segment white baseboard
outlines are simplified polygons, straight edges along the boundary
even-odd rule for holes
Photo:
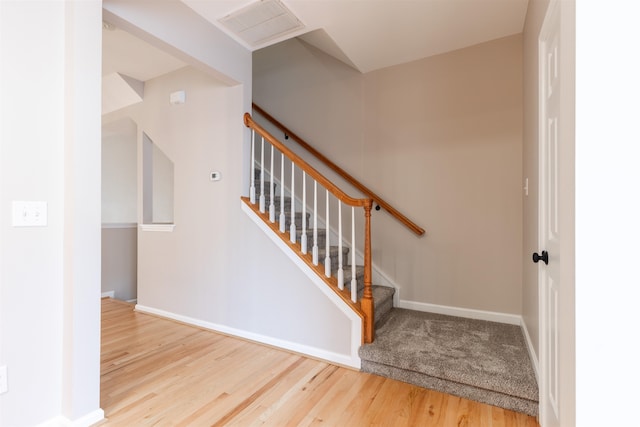
[[[102,292],[101,296],[102,298],[106,297],[115,298],[115,291],[111,290],[112,291]]]
[[[539,383],[539,362],[534,349],[535,349],[523,318],[521,325],[525,338],[525,340],[534,371],[538,385]]]
[[[522,324],[522,317],[518,315],[462,308],[418,302],[403,300],[399,300],[398,307],[413,310],[433,313],[460,317],[473,319],[490,321],[507,324],[520,325]]]
[[[100,408],[74,421],[72,421],[65,417],[61,415],[46,421],[38,425],[37,427],[88,427],[100,422],[104,419],[104,411]]]
[[[336,353],[317,348],[296,343],[238,329],[222,325],[204,321],[158,309],[137,304],[135,310],[140,312],[152,314],[161,317],[170,319],[209,330],[255,342],[260,344],[264,344],[323,360],[333,363],[358,369],[361,367],[359,358],[355,359],[349,355]]]

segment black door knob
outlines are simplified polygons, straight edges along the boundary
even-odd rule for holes
[[[538,263],[541,259],[545,264],[546,265],[548,265],[548,252],[546,251],[542,251],[541,255],[535,252],[533,254],[533,261],[534,263]]]

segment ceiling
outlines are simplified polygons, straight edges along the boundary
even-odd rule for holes
[[[220,24],[218,20],[259,0],[179,0],[235,39],[249,50],[254,51],[293,37],[298,37],[364,73],[378,69],[427,57],[522,32],[528,0],[280,0],[302,23],[304,27],[255,46],[250,46]],[[142,82],[182,67],[186,64],[119,29],[108,26],[103,31],[103,76],[117,72]]]
[[[258,0],[180,0],[199,14],[249,48],[255,50],[292,37],[301,36],[308,42],[342,60],[363,73],[427,57],[522,32],[529,0],[280,0],[304,24],[304,28],[275,39],[256,47],[249,46],[219,24],[217,20]],[[321,30],[305,38],[304,34]]]

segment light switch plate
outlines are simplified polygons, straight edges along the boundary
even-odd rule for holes
[[[47,226],[47,202],[43,201],[12,201],[12,226],[17,227],[42,227]]]

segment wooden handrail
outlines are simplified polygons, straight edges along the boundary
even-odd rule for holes
[[[300,157],[274,137],[261,126],[255,122],[249,113],[244,113],[244,125],[255,131],[287,157],[307,174],[319,183],[341,201],[349,206],[360,207],[364,208],[365,218],[364,253],[364,290],[362,299],[360,301],[360,308],[364,314],[363,337],[363,342],[368,343],[373,342],[374,336],[374,304],[372,290],[371,249],[371,212],[373,200],[369,198],[361,199],[352,198],[345,193]]]
[[[328,167],[343,178],[353,186],[370,198],[418,236],[425,234],[425,230],[413,222],[383,199],[359,181],[330,160],[325,156],[280,122],[256,104],[252,103],[253,109],[287,135],[295,140],[302,147],[322,162]]]
[[[372,205],[372,199],[357,199],[349,196],[300,157],[265,130],[262,126],[255,122],[249,113],[244,113],[244,122],[247,127],[254,129],[270,143],[288,157],[309,175],[335,195],[341,201],[351,206],[363,207]]]

